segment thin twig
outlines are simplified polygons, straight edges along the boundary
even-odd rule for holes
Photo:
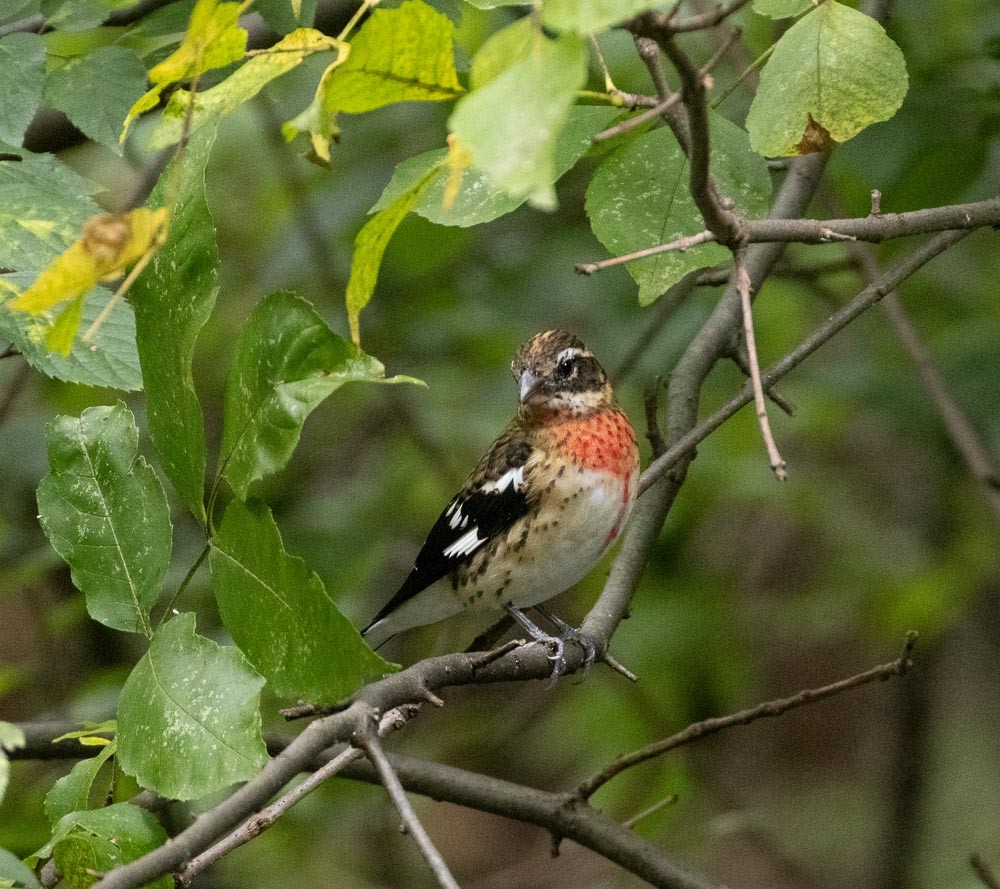
[[[367,755],[394,804],[408,833],[411,835],[442,889],[459,889],[459,885],[452,875],[441,855],[433,844],[410,804],[399,778],[385,754],[377,735],[373,733],[360,736],[357,741]]]
[[[623,827],[631,828],[647,817],[677,802],[679,798],[677,794],[669,794],[669,795],[643,810],[622,822]]]
[[[706,230],[696,234],[680,238],[667,244],[652,247],[593,263],[583,263],[575,265],[575,271],[579,274],[590,275],[609,267],[644,258],[666,252],[684,252],[699,245],[718,240],[713,232]]]
[[[794,416],[796,411],[795,405],[773,387],[769,387],[765,393],[768,398],[788,416]],[[745,348],[737,346],[730,356],[733,361],[749,380],[751,376],[751,368],[748,354]]]
[[[194,877],[225,855],[254,839],[270,827],[293,806],[331,777],[365,755],[358,747],[347,747],[270,805],[248,819],[234,831],[191,860],[176,876],[176,882],[182,886],[188,886]],[[377,732],[381,736],[402,728],[418,711],[418,705],[406,705],[391,710],[380,719]]]
[[[749,275],[744,264],[744,250],[734,251],[736,289],[740,297],[744,334],[751,380],[758,422],[771,467],[778,480],[784,480],[788,477],[785,468],[786,464],[777,447],[769,422],[756,345],[752,314],[751,297],[751,283]]]
[[[977,852],[970,857],[970,864],[982,884],[988,889],[1000,889],[1000,883],[990,868],[981,856]]]
[[[625,120],[599,133],[591,139],[596,144],[626,133],[666,113],[682,99],[680,93],[673,93],[664,100],[634,117]]]
[[[792,696],[766,702],[724,717],[715,717],[694,723],[681,731],[615,760],[600,772],[578,785],[574,792],[575,797],[586,801],[601,787],[626,769],[659,756],[666,752],[691,743],[703,737],[737,726],[746,725],[759,719],[777,717],[788,711],[875,681],[882,681],[905,674],[913,667],[912,654],[918,635],[912,631],[907,634],[903,650],[899,658],[848,678],[817,688],[803,690]]]

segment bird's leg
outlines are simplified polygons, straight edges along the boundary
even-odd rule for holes
[[[596,659],[596,645],[590,637],[570,625],[556,615],[541,607],[535,605],[535,611],[558,628],[564,641],[576,641],[585,652],[584,675],[590,669]],[[602,659],[610,668],[624,676],[632,682],[637,682],[638,679],[634,673],[614,658],[609,652],[605,652]]]
[[[584,675],[591,669],[596,657],[596,645],[591,638],[572,626],[561,618],[544,608],[536,605],[534,610],[560,630],[560,638],[565,641],[573,641],[580,645],[585,655],[585,659],[583,667]]]
[[[504,609],[532,638],[536,642],[542,644],[551,649],[549,659],[553,661],[553,667],[550,686],[554,685],[565,669],[565,640],[558,636],[554,636],[548,633],[535,624],[524,612],[508,604]]]

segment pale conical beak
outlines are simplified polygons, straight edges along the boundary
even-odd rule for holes
[[[520,377],[520,392],[519,396],[521,404],[525,402],[537,388],[540,381],[539,377],[529,371],[525,370]]]

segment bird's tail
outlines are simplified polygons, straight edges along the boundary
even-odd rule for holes
[[[372,621],[368,626],[361,630],[362,635],[367,643],[372,649],[377,651],[383,645],[396,635],[398,631],[389,626],[387,618],[383,618]]]

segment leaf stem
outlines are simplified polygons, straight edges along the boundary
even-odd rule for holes
[[[157,623],[157,627],[166,620],[172,609],[175,602],[188,586],[209,553],[211,546],[210,542],[206,542],[199,555],[188,571],[175,592],[166,605],[163,613]]]

